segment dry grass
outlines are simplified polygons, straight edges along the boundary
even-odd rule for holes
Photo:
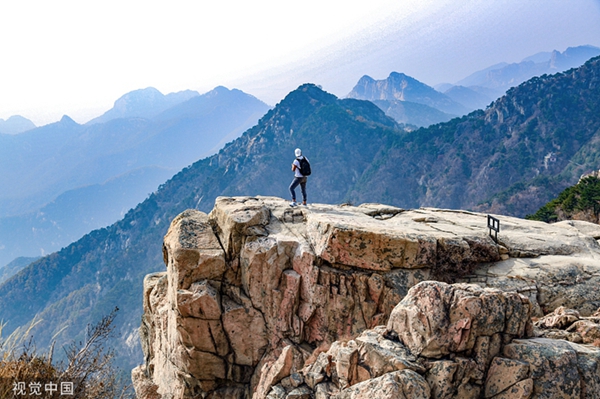
[[[132,398],[131,390],[121,384],[112,365],[113,353],[104,346],[113,329],[112,325],[117,309],[110,314],[105,317],[96,325],[88,328],[86,343],[71,344],[66,350],[67,363],[53,364],[53,347],[46,353],[38,354],[31,338],[27,341],[32,328],[43,321],[35,317],[26,329],[17,330],[5,339],[1,338],[4,324],[0,323],[0,399],[21,397],[66,398],[81,399],[88,398],[101,399]],[[72,384],[73,396],[61,396],[62,383]],[[25,393],[21,395],[16,394],[21,387]],[[36,391],[42,394],[36,397]]]

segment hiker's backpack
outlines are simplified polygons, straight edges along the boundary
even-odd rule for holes
[[[307,176],[311,175],[311,169],[309,161],[305,158],[307,157],[303,157],[303,158],[298,160],[300,165],[300,174],[304,175],[302,176]]]

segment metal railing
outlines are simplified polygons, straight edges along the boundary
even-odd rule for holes
[[[487,226],[489,229],[489,234],[491,238],[493,238],[496,243],[498,243],[498,241],[497,236],[500,231],[500,223],[499,219],[495,218],[490,215],[487,215]],[[494,231],[494,236],[492,236],[492,231]]]

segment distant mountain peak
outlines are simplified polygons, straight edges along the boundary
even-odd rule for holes
[[[403,73],[392,71],[386,80],[375,80],[367,76],[363,76],[352,90],[347,97],[372,101],[378,100],[395,101],[408,101],[428,106],[452,115],[461,115],[468,112],[467,108],[429,86]]]
[[[29,121],[29,119],[19,115],[12,115],[14,116],[10,116],[7,120],[0,118],[0,122],[16,122]]]
[[[305,83],[301,85],[300,85],[296,91],[303,91],[305,92],[309,90],[317,90],[324,93],[326,92],[319,86],[313,83]]]
[[[144,118],[149,119],[172,107],[199,95],[197,91],[188,90],[172,93],[166,95],[162,94],[159,90],[153,87],[147,87],[147,88],[135,90],[127,93],[115,101],[113,108],[109,110],[101,116],[91,120],[86,124],[104,123],[114,119],[133,117]]]
[[[205,96],[210,97],[212,97],[228,93],[233,91],[236,89],[232,90],[228,89],[227,87],[223,86],[219,85],[221,86],[218,86],[206,93],[205,92]]]
[[[367,75],[364,75],[359,79],[358,84],[362,84],[366,83],[375,82],[375,79]]]
[[[129,110],[133,107],[137,107],[143,102],[145,106],[152,105],[158,101],[162,100],[164,96],[160,91],[152,87],[147,87],[149,88],[135,90],[125,94],[115,101],[114,105],[114,109],[125,112]]]
[[[36,127],[34,123],[28,119],[19,115],[14,115],[9,117],[6,121],[0,117],[0,133],[7,134],[16,134],[24,132],[28,130],[34,129]]]
[[[134,90],[125,94],[115,101],[115,104],[121,100],[126,98],[139,97],[149,97],[160,98],[164,97],[164,94],[157,89],[153,87],[148,87],[146,88]]]
[[[79,125],[74,120],[67,115],[63,115],[60,121],[61,124],[70,124]]]
[[[312,105],[316,102],[325,103],[332,103],[338,100],[336,96],[325,91],[317,85],[312,83],[304,83],[295,90],[287,94],[279,104],[284,107],[297,106],[299,103],[309,101]]]
[[[210,92],[226,92],[230,91],[227,87],[220,85],[218,86],[217,86]]]
[[[388,78],[389,79],[404,79],[413,81],[417,82],[419,81],[403,73],[397,72],[391,72]],[[424,84],[420,82],[418,82],[421,84]]]
[[[511,87],[515,87],[533,77],[565,71],[571,68],[578,67],[590,59],[600,54],[600,48],[589,45],[581,45],[583,46],[569,47],[563,52],[556,50],[549,52],[541,52],[525,58],[521,62],[508,64],[504,63],[500,64],[478,71],[455,83],[455,85],[460,85],[468,87],[475,86],[484,87],[496,91],[496,95],[500,95]]]

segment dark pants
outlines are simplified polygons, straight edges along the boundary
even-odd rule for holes
[[[307,177],[295,177],[291,184],[289,188],[292,198],[292,199],[295,203],[296,199],[295,188],[300,184],[303,200],[305,203],[307,199],[306,190]]]

